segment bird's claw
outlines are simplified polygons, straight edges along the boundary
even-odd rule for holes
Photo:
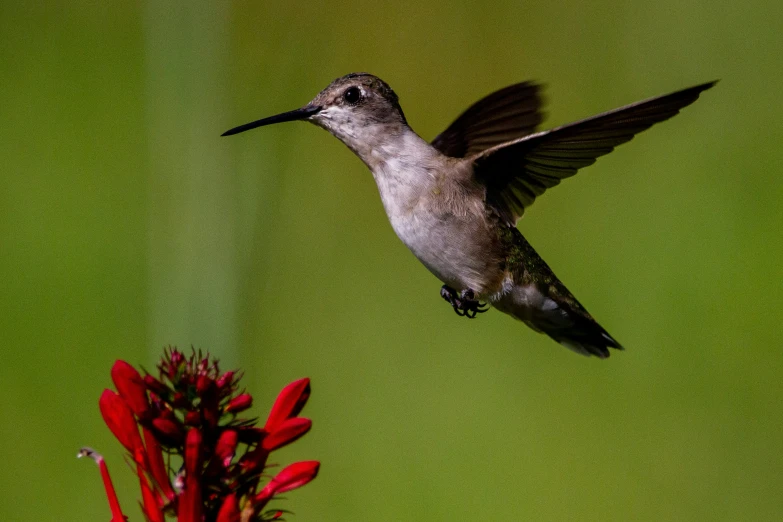
[[[443,285],[440,292],[442,298],[448,302],[453,308],[457,315],[472,318],[476,318],[477,314],[486,312],[489,308],[488,304],[479,302],[476,298],[473,289],[465,289],[458,293],[457,291],[447,285]]]

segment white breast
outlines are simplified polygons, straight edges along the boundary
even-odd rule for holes
[[[437,170],[423,168],[419,165],[404,164],[399,161],[392,161],[387,166],[388,170],[380,169],[374,174],[388,218],[396,234],[420,261],[440,280],[458,290],[470,288],[481,294],[483,290],[484,273],[486,269],[486,258],[476,256],[476,250],[466,247],[477,239],[471,236],[473,228],[464,221],[476,219],[475,215],[446,209],[435,200],[440,197],[444,197],[439,186]]]
[[[371,170],[379,190],[382,201],[392,227],[400,239],[427,268],[440,279],[456,289],[471,288],[480,293],[482,287],[480,276],[486,266],[484,260],[475,258],[475,250],[460,248],[470,241],[471,237],[456,237],[460,234],[469,234],[470,227],[459,226],[458,220],[469,218],[457,212],[452,212],[432,198],[444,197],[440,186],[448,169],[453,167],[453,163],[407,127],[394,134],[389,134],[386,129],[365,127],[361,145],[352,148]]]

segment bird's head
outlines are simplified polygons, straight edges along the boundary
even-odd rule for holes
[[[376,146],[385,139],[401,134],[408,128],[406,120],[395,93],[384,81],[377,77],[366,73],[353,73],[334,80],[310,102],[301,108],[245,124],[227,131],[223,136],[235,134],[259,127],[276,123],[301,120],[310,122],[325,129],[342,141],[358,154],[363,157],[364,148]]]

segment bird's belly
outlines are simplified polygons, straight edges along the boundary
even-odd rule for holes
[[[470,288],[482,296],[487,290],[488,270],[491,256],[483,246],[482,237],[476,237],[475,224],[466,216],[456,216],[452,214],[438,214],[414,209],[404,214],[389,216],[393,228],[401,240],[424,265],[437,277],[446,284],[458,290]]]

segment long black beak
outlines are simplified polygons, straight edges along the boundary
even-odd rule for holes
[[[319,112],[322,108],[318,106],[307,106],[302,108],[265,118],[233,128],[223,133],[221,136],[227,136],[232,135],[263,126],[278,123],[291,121],[304,120]]]

